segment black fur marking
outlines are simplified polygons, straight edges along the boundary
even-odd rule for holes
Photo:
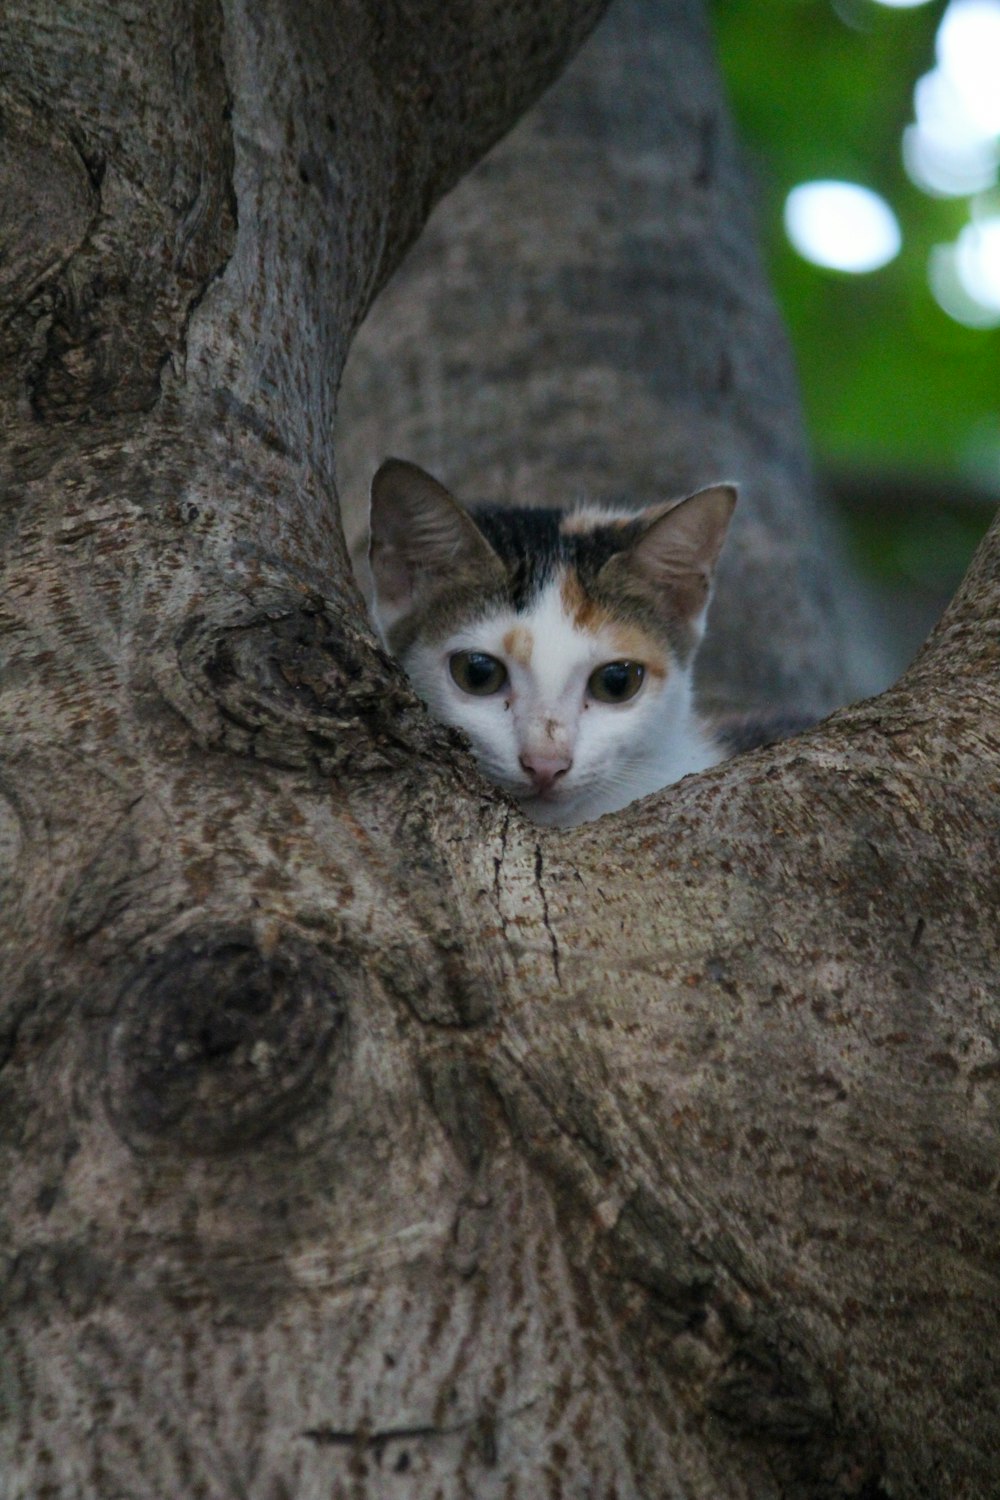
[[[630,546],[640,535],[642,527],[638,521],[625,525],[598,524],[588,531],[565,534],[560,529],[568,513],[556,508],[470,507],[470,514],[508,571],[508,603],[518,612],[527,609],[559,568],[564,567],[575,571],[585,589],[590,590],[604,564],[614,555]]]
[[[560,512],[554,509],[521,509],[497,507],[470,510],[470,514],[482,533],[499,557],[507,572],[507,602],[518,612],[527,609],[553,575],[561,559],[558,527]]]

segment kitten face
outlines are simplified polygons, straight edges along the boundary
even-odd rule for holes
[[[636,515],[591,509],[568,512],[493,508],[467,514],[444,489],[415,466],[390,460],[373,483],[371,552],[376,622],[434,716],[465,731],[484,774],[514,797],[536,822],[567,825],[598,816],[721,758],[691,715],[690,666],[702,630],[711,574],[736,496],[728,486],[705,491],[676,507],[664,505]]]
[[[565,576],[552,578],[525,609],[494,608],[436,640],[417,640],[403,660],[415,688],[435,717],[465,730],[484,774],[520,802],[528,816],[541,823],[571,823],[632,801],[636,769],[660,748],[664,715],[686,712],[690,694],[688,675],[664,644],[633,626],[617,627],[610,620],[579,626],[565,603],[573,582]],[[470,691],[465,655],[490,658],[502,667],[495,690]]]

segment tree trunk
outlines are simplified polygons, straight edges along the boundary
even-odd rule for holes
[[[199,1496],[269,1500],[569,1497],[983,1497],[996,1487],[998,1026],[991,1002],[997,964],[1000,539],[992,535],[935,639],[900,685],[793,742],[722,766],[600,823],[564,833],[535,830],[482,784],[455,738],[429,721],[366,628],[334,515],[331,405],[352,332],[434,201],[525,107],[596,20],[598,2],[309,5],[306,0],[104,8],[9,1],[4,13],[3,514],[0,812],[0,1141],[4,1162],[4,1500]],[[675,435],[704,421],[752,484],[801,474],[794,413],[763,433],[751,406],[718,407],[717,334],[679,341],[668,400]],[[813,601],[808,521],[790,550],[801,652],[785,672],[769,639],[757,684],[808,679],[827,604]],[[709,90],[707,44],[695,14],[678,2],[661,19]],[[778,360],[757,321],[734,314],[733,364]],[[647,462],[657,485],[684,446],[675,436]],[[746,541],[789,522],[760,504]],[[675,140],[715,139],[696,112]]]

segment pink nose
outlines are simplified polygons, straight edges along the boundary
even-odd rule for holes
[[[550,789],[559,777],[563,776],[572,767],[572,757],[568,754],[543,754],[528,751],[520,755],[520,764],[541,792]]]

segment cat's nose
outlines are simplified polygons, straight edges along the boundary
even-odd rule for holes
[[[530,777],[539,791],[546,791],[573,766],[570,754],[545,754],[528,751],[520,755],[520,765]]]

